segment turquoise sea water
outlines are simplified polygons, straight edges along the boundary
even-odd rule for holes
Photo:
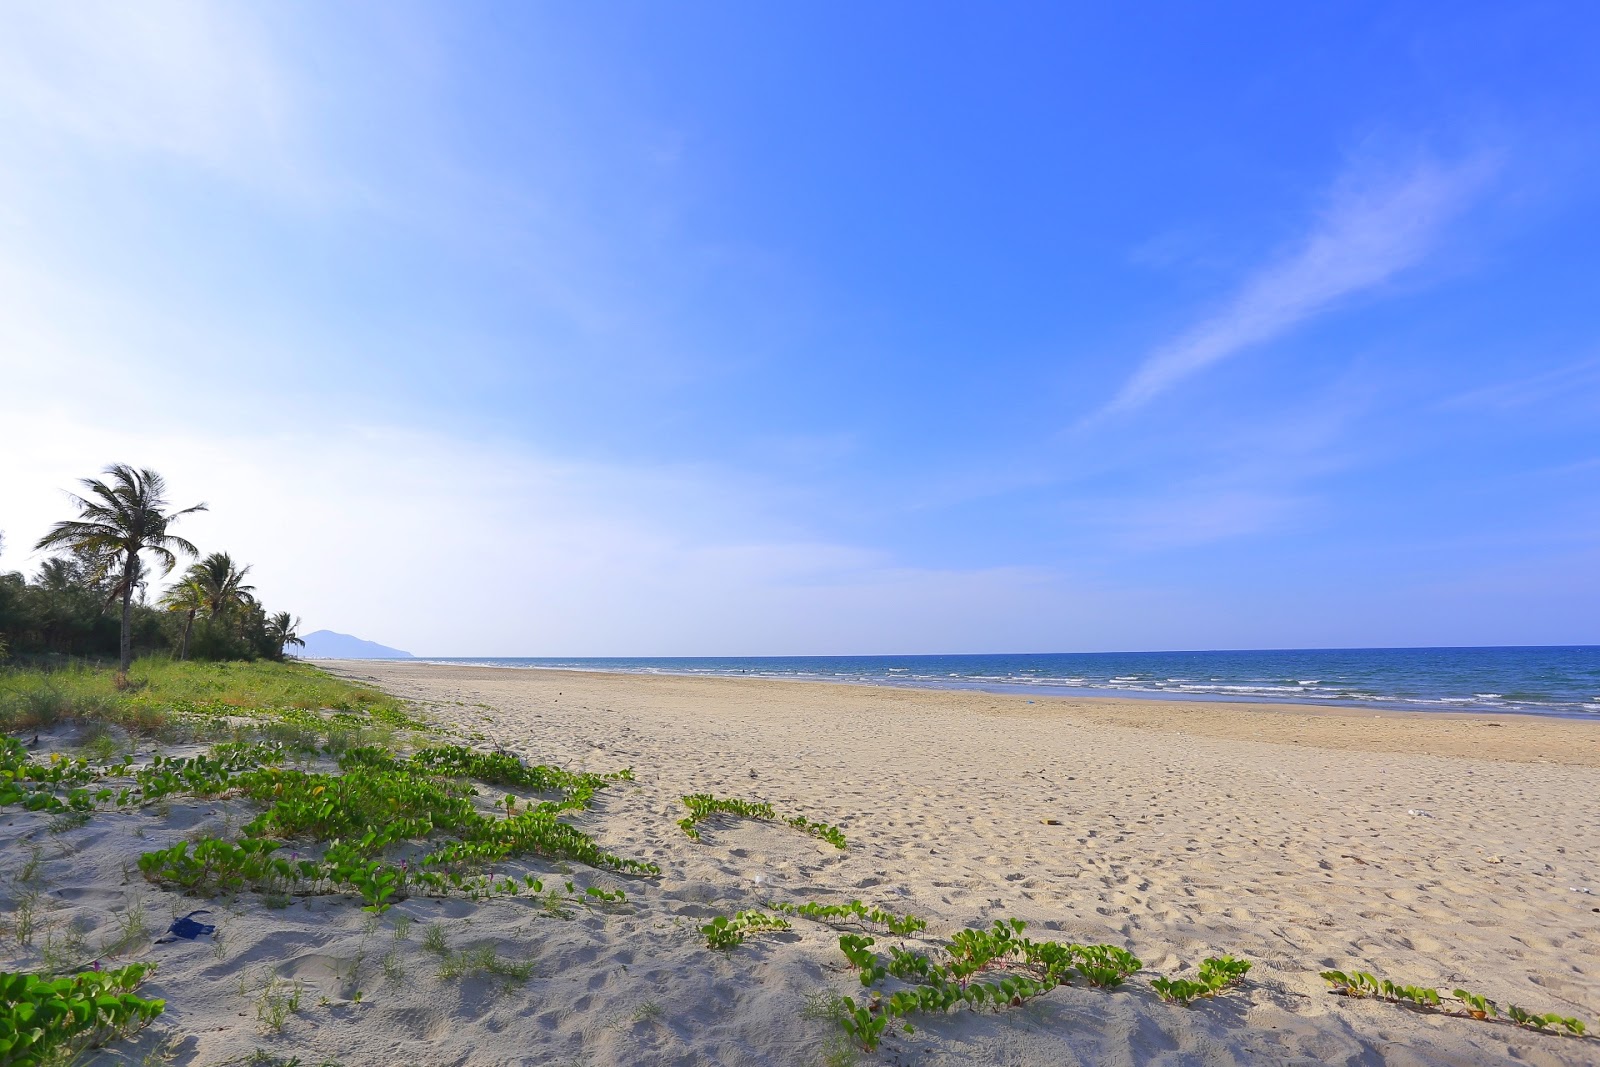
[[[423,657],[431,661],[513,667],[695,675],[731,675],[918,687],[963,688],[1036,694],[1105,696],[1120,693],[1148,697],[1280,702],[1451,711],[1517,712],[1600,718],[1600,646],[1302,650],[814,657],[527,658]]]

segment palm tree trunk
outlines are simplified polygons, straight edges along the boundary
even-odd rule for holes
[[[185,661],[187,656],[187,648],[193,623],[196,613],[196,609],[190,609],[187,615],[182,635],[180,650],[180,661]]]
[[[125,675],[131,664],[131,603],[132,589],[131,584],[123,590],[120,647],[120,669]]]
[[[131,600],[138,573],[138,557],[136,553],[129,552],[125,567],[124,578],[124,587],[122,593],[122,610],[120,644],[120,670],[125,674],[131,666]]]

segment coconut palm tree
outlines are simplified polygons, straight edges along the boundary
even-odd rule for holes
[[[124,673],[131,664],[131,631],[132,601],[135,589],[146,581],[142,553],[153,555],[166,575],[177,565],[177,552],[198,556],[198,551],[189,541],[168,533],[168,527],[179,517],[207,509],[204,503],[177,512],[168,511],[163,478],[155,471],[116,464],[105,469],[106,480],[82,479],[87,495],[70,497],[80,514],[77,519],[59,522],[34,546],[39,549],[66,547],[94,559],[94,579],[114,578],[106,604],[121,596],[120,665]]]
[[[277,649],[277,658],[282,659],[289,645],[305,648],[305,641],[298,636],[297,630],[302,621],[286,612],[281,612],[270,617],[267,621],[265,632],[268,643]]]
[[[180,646],[180,660],[186,660],[189,641],[196,615],[206,607],[205,590],[192,575],[186,575],[183,579],[168,589],[161,598],[162,605],[168,610],[176,613],[180,612],[185,614]]]
[[[209,555],[189,568],[185,580],[195,582],[201,590],[204,610],[208,617],[218,619],[231,615],[235,609],[255,603],[255,586],[243,583],[251,567],[237,568],[230,555],[221,551]]]

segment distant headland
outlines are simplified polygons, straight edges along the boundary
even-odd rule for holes
[[[346,634],[325,630],[320,630],[304,635],[305,647],[299,652],[300,658],[315,659],[404,659],[415,658],[411,653]]]

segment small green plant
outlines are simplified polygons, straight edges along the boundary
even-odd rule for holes
[[[657,1001],[649,1000],[640,1005],[632,1014],[632,1020],[637,1023],[655,1024],[663,1020],[666,1014],[664,1009]]]
[[[747,935],[759,932],[791,929],[791,924],[785,919],[776,915],[751,910],[738,912],[733,917],[717,916],[709,923],[700,927],[700,931],[706,939],[708,947],[721,950],[730,950],[743,943]]]
[[[729,814],[757,820],[771,820],[778,817],[769,803],[748,801],[737,798],[720,798],[710,794],[691,794],[680,797],[691,814],[678,822],[679,827],[692,839],[698,840],[700,836],[697,824],[717,814]],[[787,825],[822,839],[840,849],[848,847],[845,837],[840,828],[824,823],[811,821],[802,816],[794,816],[783,820]]]
[[[28,851],[28,858],[18,870],[14,879],[16,883],[21,884],[33,883],[39,876],[43,861],[43,847],[37,844],[31,844]]]
[[[840,1020],[840,1024],[845,1033],[862,1048],[871,1051],[876,1048],[889,1022],[889,1015],[886,1011],[873,1009],[880,1007],[876,1003],[857,1005],[853,998],[845,997],[845,1010]]]
[[[1529,1012],[1516,1005],[1507,1005],[1505,1016],[1515,1024],[1525,1028],[1542,1032],[1557,1026],[1564,1028],[1569,1034],[1582,1037],[1586,1032],[1586,1025],[1579,1019],[1561,1016],[1557,1013],[1538,1014]]]
[[[41,961],[44,972],[52,974],[62,974],[82,968],[89,960],[90,953],[82,932],[74,922],[59,937],[53,932],[47,933],[41,949]]]
[[[1198,999],[1214,996],[1243,980],[1251,966],[1248,962],[1229,955],[1219,957],[1210,957],[1201,962],[1197,980],[1157,978],[1151,979],[1151,986],[1163,1000],[1188,1006]]]
[[[403,941],[408,939],[411,925],[413,921],[409,915],[395,915],[393,922],[392,932],[395,940]]]
[[[1337,970],[1328,970],[1319,973],[1321,977],[1330,984],[1332,992],[1340,995],[1357,998],[1380,995],[1382,986],[1376,976],[1368,972],[1356,971],[1348,973]]]
[[[839,946],[864,988],[872,989],[890,976],[907,985],[885,996],[877,991],[866,1005],[850,1002],[841,1013],[840,1026],[862,1049],[873,1050],[891,1020],[900,1019],[902,1028],[912,1029],[904,1017],[914,1012],[945,1013],[958,1006],[1018,1006],[1080,976],[1092,985],[1111,989],[1142,968],[1142,963],[1128,950],[1113,945],[1080,945],[1024,938],[1025,921],[997,919],[989,929],[965,929],[953,935],[941,957],[892,946],[885,956],[874,951],[874,937],[847,933],[839,938]],[[1231,967],[1224,965],[1220,980]]]
[[[431,923],[425,928],[422,943],[424,949],[433,953],[443,955],[449,951],[446,942],[444,928],[439,923]]]
[[[91,817],[89,811],[63,811],[52,817],[47,823],[46,828],[48,833],[59,834],[80,828],[88,823]]]
[[[785,819],[786,823],[794,828],[817,837],[833,845],[838,849],[843,850],[847,848],[847,841],[842,831],[836,826],[820,822],[810,821],[803,816],[799,815]]]
[[[1188,1006],[1197,999],[1211,995],[1212,991],[1202,982],[1184,979],[1171,979],[1157,977],[1151,979],[1151,986],[1163,1000]]]
[[[1461,1002],[1467,1014],[1476,1019],[1484,1019],[1499,1016],[1498,1006],[1492,1001],[1481,995],[1475,994],[1463,989],[1455,989],[1452,994],[1455,999]]]
[[[438,973],[439,979],[453,979],[478,974],[488,974],[503,979],[507,987],[527,981],[536,969],[533,961],[515,961],[499,957],[491,946],[481,946],[477,948],[446,954],[441,958]]]
[[[145,906],[142,899],[134,897],[125,909],[112,915],[112,920],[115,930],[115,936],[102,942],[100,951],[103,956],[118,956],[142,944],[149,938],[149,930]]]
[[[36,889],[20,895],[17,899],[12,918],[12,930],[19,947],[27,947],[31,945],[38,926],[41,895]]]
[[[1439,992],[1435,988],[1404,985],[1397,985],[1385,979],[1380,985],[1380,996],[1393,1001],[1410,1003],[1423,1008],[1440,1008],[1442,1004]]]
[[[271,976],[263,988],[256,1007],[256,1019],[265,1027],[274,1032],[282,1032],[290,1016],[299,1012],[301,1005],[303,990],[299,981],[286,985],[275,976]]]
[[[139,1067],[168,1067],[175,1062],[182,1050],[183,1039],[177,1035],[169,1034],[159,1039],[155,1046],[142,1057]]]
[[[1079,946],[1077,969],[1091,986],[1106,988],[1115,988],[1133,974],[1142,969],[1142,963],[1131,953],[1117,946],[1105,945]]]
[[[164,1009],[164,1001],[139,998],[132,993],[154,968],[154,964],[134,964],[119,970],[84,973],[53,979],[38,975],[0,972],[0,1055],[6,1064],[24,1067],[73,1061],[81,1051],[132,1034],[159,1016]]]
[[[838,1023],[848,1011],[849,998],[832,991],[817,991],[806,996],[800,1011],[801,1018],[809,1020],[822,1020]]]
[[[913,915],[897,916],[878,907],[867,907],[859,898],[844,904],[827,905],[812,901],[801,905],[778,903],[771,905],[777,911],[834,925],[875,923],[883,925],[889,933],[900,936],[908,936],[926,928],[927,922]]]
[[[1479,1020],[1497,1019],[1503,1014],[1498,1004],[1484,996],[1457,987],[1451,995],[1452,1004],[1447,1004],[1435,988],[1398,984],[1386,979],[1382,980],[1367,972],[1347,972],[1330,970],[1321,972],[1321,977],[1329,983],[1332,993],[1360,997],[1369,996],[1387,1001],[1409,1003],[1424,1011],[1446,1012],[1452,1007],[1465,1016]],[[1584,1021],[1554,1013],[1535,1013],[1511,1004],[1504,1010],[1504,1016],[1515,1024],[1537,1032],[1546,1032],[1559,1027],[1571,1036],[1580,1037],[1585,1035],[1587,1027]]]
[[[677,823],[690,839],[698,840],[700,836],[697,824],[719,813],[732,814],[742,817],[763,820],[773,819],[775,814],[770,804],[763,802],[751,802],[736,798],[719,798],[709,794],[684,795],[681,799],[691,814]]]

